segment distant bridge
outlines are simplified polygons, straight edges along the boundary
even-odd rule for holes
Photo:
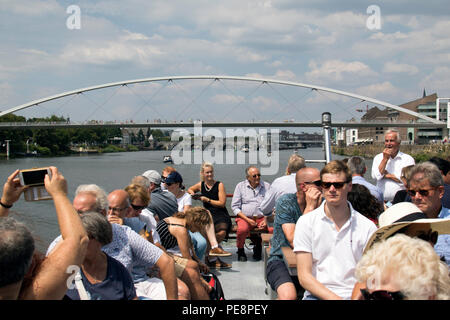
[[[95,128],[99,127],[122,128],[192,128],[196,125],[200,125],[200,122],[167,122],[163,123],[143,122],[106,122],[90,121],[81,123],[73,122],[0,122],[0,129],[34,129],[77,128]],[[259,121],[254,122],[201,122],[201,126],[205,128],[237,128],[241,127],[254,128],[285,128],[308,127],[323,127],[322,122],[285,122]],[[332,122],[331,127],[357,128],[360,127],[406,127],[410,128],[414,127],[421,128],[446,128],[447,124],[443,122],[397,122],[386,121],[384,122]]]

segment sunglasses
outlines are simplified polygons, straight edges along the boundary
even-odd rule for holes
[[[142,206],[131,204],[131,206],[135,211],[136,209],[136,211],[145,209],[147,206],[143,205],[145,206]]]
[[[415,236],[416,237],[422,240],[429,242],[436,243],[437,241],[438,235],[439,235],[437,231],[435,231],[429,230],[428,233],[421,233]]]
[[[323,182],[322,180],[321,185],[321,187],[325,189],[328,189],[332,186],[334,186],[335,189],[341,189],[344,185],[348,183],[350,181],[340,182]]]
[[[416,193],[418,193],[422,196],[425,197],[429,195],[429,191],[433,190],[436,188],[432,188],[430,189],[421,189],[416,191],[416,190],[409,189],[407,192],[411,197],[415,197],[416,195]]]
[[[321,187],[322,185],[322,181],[320,180],[315,180],[317,181],[308,182],[304,182],[304,184],[312,185],[313,184],[318,187]]]
[[[261,174],[256,174],[252,176],[253,178],[260,177],[261,177]]]
[[[369,293],[369,291],[365,289],[360,289],[361,292],[365,300],[403,300],[406,298],[405,297],[400,291],[392,292],[385,290],[380,290]]]

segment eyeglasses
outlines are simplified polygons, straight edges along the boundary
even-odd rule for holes
[[[416,195],[416,193],[418,193],[422,196],[425,197],[429,195],[429,191],[436,189],[437,188],[432,188],[430,189],[426,189],[414,190],[410,189],[407,191],[408,193],[411,197],[415,197]]]
[[[369,291],[365,289],[360,289],[361,292],[365,300],[403,300],[406,298],[405,297],[400,291],[392,292],[385,290],[380,290],[369,293]]]
[[[422,240],[429,242],[435,243],[437,242],[438,234],[438,233],[439,232],[430,230],[426,233],[421,233],[415,236],[416,237]]]
[[[325,189],[328,189],[332,186],[334,186],[335,189],[341,189],[344,185],[348,183],[350,181],[340,182],[323,182],[322,180],[321,185],[321,187]]]
[[[142,206],[131,204],[131,206],[135,211],[136,209],[136,211],[145,209],[147,206],[143,205],[145,206]]]
[[[322,181],[320,180],[315,180],[317,181],[308,182],[304,182],[304,184],[308,184],[310,185],[314,184],[315,186],[320,187],[322,186]]]
[[[259,177],[261,177],[261,174],[256,174],[251,176],[254,178]]]
[[[108,211],[119,212],[124,210],[128,208],[126,207],[122,208],[112,207],[108,207]]]

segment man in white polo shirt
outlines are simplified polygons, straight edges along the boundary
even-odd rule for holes
[[[342,299],[350,299],[353,287],[356,282],[354,271],[357,263],[362,256],[364,248],[370,237],[377,229],[374,223],[353,209],[351,205],[347,200],[347,195],[351,188],[352,175],[347,166],[341,161],[332,161],[321,170],[322,192],[325,199],[321,206],[307,214],[300,217],[296,224],[294,238],[294,252],[296,253],[298,278],[305,291],[304,299],[329,299],[333,300]]]

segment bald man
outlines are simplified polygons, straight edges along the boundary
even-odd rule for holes
[[[320,171],[315,168],[305,167],[297,171],[295,178],[297,192],[283,195],[277,200],[275,208],[276,212],[274,223],[274,229],[273,236],[271,240],[271,249],[267,267],[267,279],[273,290],[277,292],[278,299],[283,300],[293,300],[297,299],[297,292],[302,290],[296,277],[291,276],[283,260],[283,255],[281,247],[293,247],[294,232],[296,223],[300,216],[309,212],[317,208],[320,204],[322,200],[320,182]]]

